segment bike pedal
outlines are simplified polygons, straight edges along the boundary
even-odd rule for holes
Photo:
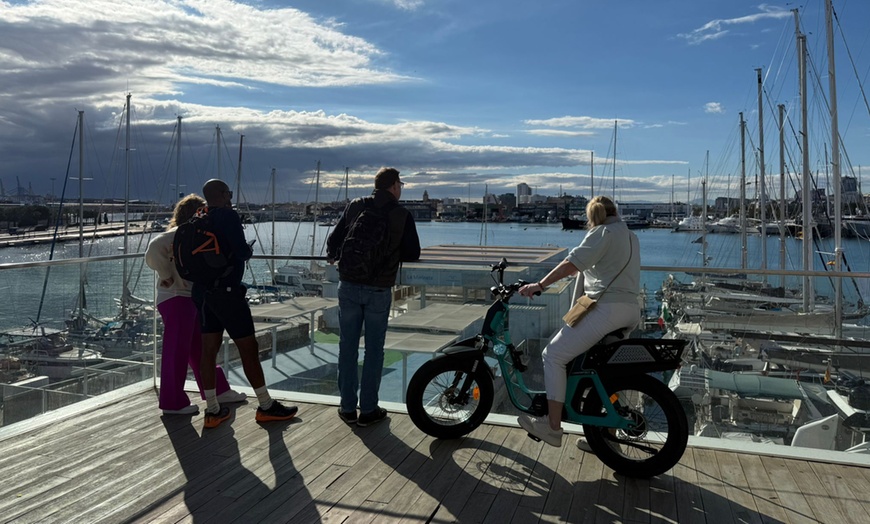
[[[531,439],[536,442],[541,442],[542,440],[542,439],[530,433],[527,433],[527,436]]]

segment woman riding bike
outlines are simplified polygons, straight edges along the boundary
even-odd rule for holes
[[[537,417],[522,413],[517,420],[526,431],[550,445],[560,447],[563,434],[561,419],[566,392],[567,378],[566,364],[588,350],[611,332],[622,329],[632,329],[641,321],[638,300],[640,284],[640,260],[638,239],[620,218],[615,204],[608,197],[598,196],[589,201],[586,211],[589,230],[579,246],[575,247],[566,258],[538,282],[522,286],[518,292],[523,296],[530,297],[563,278],[582,272],[582,289],[587,297],[598,302],[575,326],[564,325],[543,351],[542,355],[548,410],[548,415]],[[579,281],[576,289],[581,289]]]

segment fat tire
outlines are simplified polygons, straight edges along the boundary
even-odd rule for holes
[[[688,439],[688,420],[677,398],[667,386],[652,376],[646,375],[633,376],[608,379],[604,385],[609,397],[620,391],[627,390],[640,392],[654,400],[660,406],[668,425],[667,438],[659,451],[645,459],[637,459],[625,456],[612,448],[610,429],[590,424],[583,424],[584,435],[589,445],[601,461],[617,473],[630,477],[647,478],[661,474],[669,470],[678,463],[686,448]],[[583,405],[583,414],[591,414],[601,413],[601,399],[592,389],[587,395]]]
[[[429,435],[439,439],[453,439],[461,437],[471,432],[482,424],[491,410],[494,397],[494,391],[492,379],[485,365],[479,361],[465,358],[461,359],[445,357],[429,361],[420,367],[411,378],[406,395],[406,405],[409,417],[420,430]],[[457,372],[465,374],[470,374],[479,388],[479,398],[476,406],[467,418],[452,423],[433,417],[426,409],[426,403],[435,400],[444,400],[443,395],[448,392],[439,389],[438,394],[442,396],[437,399],[431,398],[434,392],[431,388],[425,400],[424,394],[435,379],[441,375]],[[472,371],[475,362],[479,363],[477,369]],[[433,383],[433,387],[441,387]]]

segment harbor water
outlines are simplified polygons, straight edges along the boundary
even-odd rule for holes
[[[48,268],[40,267],[0,272],[0,285],[4,298],[0,303],[0,329],[13,329],[36,322],[57,327],[77,305],[80,282],[84,282],[88,310],[95,315],[111,316],[117,313],[117,304],[122,292],[121,277],[127,274],[127,287],[132,295],[147,301],[153,299],[153,273],[138,260],[104,262]],[[417,226],[422,246],[449,245],[470,245],[573,248],[583,239],[583,231],[565,231],[557,224],[420,222]],[[274,225],[274,244],[272,238],[273,224],[265,223],[245,226],[247,239],[256,239],[255,254],[300,256],[325,256],[325,240],[333,228],[306,222],[279,222]],[[667,229],[650,229],[635,230],[640,241],[642,266],[651,267],[702,267],[702,238],[699,232],[673,232]],[[707,267],[740,269],[741,256],[740,235],[707,234]],[[859,272],[870,271],[870,241],[845,237],[842,244],[848,269]],[[0,248],[0,263],[49,261],[50,245]],[[86,243],[83,249],[85,257],[116,255],[123,252],[124,237],[109,237]],[[859,297],[870,297],[870,283],[866,278],[843,284],[844,298],[847,303],[856,303]],[[818,240],[814,250],[814,270],[824,270],[832,259],[833,238]],[[785,239],[786,270],[800,270],[802,241],[789,237]],[[761,269],[760,234],[748,236],[748,268]],[[246,275],[246,281],[269,285],[269,264],[262,259],[251,264],[253,274]],[[768,269],[780,269],[780,237],[767,237]],[[54,260],[79,257],[78,242],[67,242],[54,247]],[[642,284],[651,294],[660,287],[668,273],[644,271]],[[151,233],[131,235],[127,239],[128,253],[144,253]],[[831,295],[832,287],[827,279],[816,279],[816,294]],[[480,260],[481,265],[492,264],[497,260]],[[798,286],[797,277],[786,286]],[[679,273],[676,278],[691,279]],[[777,285],[779,277],[770,277]]]

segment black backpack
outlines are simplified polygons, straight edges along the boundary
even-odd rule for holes
[[[350,226],[341,247],[338,263],[338,271],[342,278],[352,282],[367,283],[372,282],[379,276],[387,261],[390,242],[390,225],[388,215],[393,206],[388,205],[378,209],[371,199],[364,199],[364,207]]]
[[[174,262],[179,275],[184,279],[196,283],[212,285],[233,271],[233,266],[231,262],[232,254],[221,244],[213,226],[213,221],[208,213],[207,206],[199,209],[189,221],[180,225],[176,230],[172,247]]]

